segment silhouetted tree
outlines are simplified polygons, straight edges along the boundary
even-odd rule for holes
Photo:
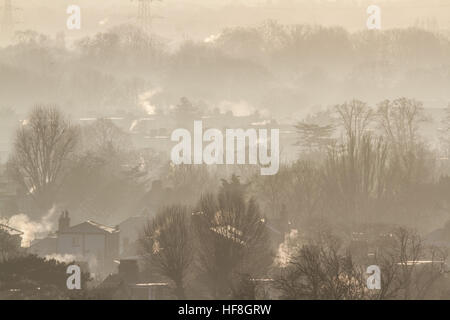
[[[381,273],[381,289],[377,294],[377,299],[423,299],[432,293],[433,286],[444,277],[444,264],[447,257],[447,253],[445,249],[441,248],[426,246],[422,239],[416,232],[409,229],[400,227],[395,229],[389,234],[379,240],[376,244],[377,250],[375,256],[374,263],[380,267]]]
[[[12,298],[30,299],[67,299],[84,293],[81,292],[71,292],[67,287],[67,267],[75,262],[65,263],[59,262],[53,259],[49,260],[33,255],[22,255],[0,262],[0,292],[8,292],[12,289],[19,291],[12,294]],[[81,276],[81,281],[82,291],[87,290],[87,284],[90,279],[89,273],[82,271]]]
[[[223,180],[221,188],[216,196],[209,194],[202,197],[194,214],[194,224],[196,228],[199,264],[199,268],[205,273],[211,286],[211,292],[214,298],[225,298],[231,295],[230,287],[232,279],[235,274],[250,274],[254,276],[264,274],[271,260],[271,254],[268,231],[264,217],[260,213],[257,205],[253,199],[246,200],[245,193],[246,186],[240,182],[238,177],[232,175],[231,182]]]
[[[343,127],[344,131],[344,136],[347,141],[353,141],[356,147],[365,134],[369,128],[369,126],[373,119],[373,113],[372,108],[368,107],[366,103],[359,100],[351,100],[335,107],[338,115],[339,120],[339,124]]]
[[[331,144],[333,140],[330,138],[335,128],[331,125],[324,125],[312,124],[303,122],[299,122],[295,127],[299,135],[299,139],[296,144],[304,149],[308,150],[309,152],[317,150],[320,151],[324,150],[327,146]]]
[[[38,106],[34,108],[29,117],[18,130],[15,139],[13,153],[9,160],[8,165],[9,172],[12,176],[36,201],[42,210],[48,209],[58,189],[58,185],[66,172],[65,165],[73,152],[77,141],[77,130],[65,119],[63,114],[55,107],[42,106]]]
[[[329,299],[340,300],[359,299],[363,299],[367,298],[368,294],[362,268],[355,264],[351,256],[346,251],[342,252],[341,241],[335,237],[330,235],[322,235],[318,241],[302,246],[293,256],[286,267],[281,269],[280,274],[275,283],[275,287],[281,291],[282,298],[287,299],[312,299],[316,300]]]
[[[161,275],[173,281],[175,288],[175,294],[180,299],[185,299],[185,280],[193,260],[193,246],[190,216],[186,207],[182,206],[171,206],[165,208],[145,226],[140,241],[142,249],[142,253],[147,260],[150,266],[156,270]]]
[[[97,152],[106,156],[124,151],[129,150],[131,146],[131,141],[128,135],[111,120],[109,119],[101,118],[82,128],[82,143],[85,149]]]
[[[359,143],[356,142],[356,137],[352,134],[347,142],[341,146],[336,146],[329,151],[324,168],[324,201],[330,211],[338,214],[341,218],[345,216],[355,222],[367,222],[371,218],[371,205],[375,199],[380,199],[386,190],[386,182],[388,178],[389,168],[387,161],[387,145],[382,138],[374,138],[369,134],[365,134],[359,138]]]

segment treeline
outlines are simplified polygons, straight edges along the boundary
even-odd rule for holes
[[[282,164],[279,173],[273,176],[259,176],[257,167],[248,165],[225,166],[171,165],[168,156],[149,149],[139,150],[133,147],[129,134],[120,129],[110,120],[101,118],[87,125],[79,126],[73,125],[67,116],[54,107],[38,106],[31,112],[26,123],[19,127],[14,142],[14,149],[8,161],[6,174],[18,187],[18,197],[3,214],[10,217],[20,211],[39,217],[44,215],[55,205],[62,204],[80,218],[95,218],[108,223],[118,223],[132,212],[137,215],[144,210],[155,213],[161,206],[173,204],[174,197],[182,204],[193,205],[205,191],[217,191],[221,180],[235,174],[249,185],[249,193],[262,205],[264,215],[281,222],[286,229],[288,223],[304,226],[318,218],[345,224],[352,223],[359,224],[375,222],[405,224],[428,231],[439,226],[446,219],[449,166],[448,162],[450,125],[447,117],[442,119],[439,145],[433,145],[419,132],[429,119],[425,115],[421,102],[411,99],[382,100],[375,108],[359,100],[352,100],[312,115],[297,124],[299,157],[296,162]]]
[[[228,102],[244,102],[257,109],[277,110],[277,114],[286,115],[301,107],[332,104],[346,100],[357,92],[361,99],[371,101],[397,96],[411,96],[433,103],[448,99],[450,42],[446,36],[419,29],[399,29],[376,32],[369,31],[350,33],[342,28],[301,25],[283,25],[270,21],[258,26],[227,29],[205,42],[187,40],[175,48],[169,46],[170,40],[147,34],[132,26],[119,26],[69,44],[62,34],[53,38],[31,31],[17,33],[15,44],[0,49],[0,80],[2,84],[0,106],[5,108],[12,107],[18,112],[23,112],[37,101],[55,103],[65,106],[71,113],[84,115],[144,113],[142,105],[150,95],[152,104],[163,110],[175,104],[181,96],[188,96],[195,101],[202,101],[213,107],[219,107]]]
[[[319,219],[343,226],[379,223],[406,225],[428,232],[442,225],[448,217],[448,199],[450,188],[448,154],[449,147],[448,140],[450,129],[448,120],[442,119],[439,146],[433,145],[420,133],[424,123],[431,120],[425,116],[421,102],[412,99],[401,98],[393,100],[385,100],[372,107],[362,101],[354,100],[341,104],[312,116],[295,126],[299,135],[299,160],[294,163],[285,164],[276,176],[264,177],[255,175],[253,185],[254,194],[269,215],[303,227]]]

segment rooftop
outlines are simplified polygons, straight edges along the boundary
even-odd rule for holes
[[[87,220],[87,221],[81,223],[70,227],[69,229],[63,231],[62,233],[106,233],[111,234],[119,232],[118,228],[112,227],[111,227],[95,222],[91,220]]]
[[[9,233],[11,235],[20,235],[20,237],[24,233],[14,228],[8,226],[4,224],[0,224],[0,229],[5,231]]]

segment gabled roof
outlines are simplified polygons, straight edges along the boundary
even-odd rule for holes
[[[41,249],[46,248],[43,250],[51,250],[49,251],[55,250],[52,248],[56,248],[56,244],[57,238],[56,234],[49,234],[47,237],[39,239],[35,239],[31,241],[30,246],[30,248],[35,249]]]
[[[147,221],[148,219],[148,217],[144,216],[133,216],[126,219],[119,224],[120,226],[125,225],[132,224],[132,225],[136,224],[141,225]]]
[[[67,230],[66,230],[61,233],[79,233],[100,234],[111,234],[119,232],[119,230],[113,227],[106,226],[90,220],[84,222],[71,227]]]
[[[14,228],[8,226],[4,224],[0,224],[0,229],[10,234],[11,235],[23,235],[23,232],[20,231]]]

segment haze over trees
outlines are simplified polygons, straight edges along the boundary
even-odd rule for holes
[[[174,46],[167,40],[130,25],[119,26],[67,43],[63,36],[52,37],[32,31],[18,32],[14,43],[0,49],[0,121],[9,125],[12,148],[7,155],[7,170],[0,172],[1,183],[18,188],[0,212],[7,218],[23,212],[37,221],[60,208],[69,210],[74,221],[94,220],[114,226],[131,217],[142,216],[148,221],[135,230],[140,239],[130,245],[144,261],[144,282],[167,282],[174,297],[181,299],[279,298],[296,299],[421,299],[450,297],[446,263],[450,237],[450,150],[450,109],[440,110],[449,103],[450,39],[446,34],[416,28],[350,32],[340,27],[281,24],[270,20],[256,26],[226,28],[206,41],[186,40]],[[193,120],[216,118],[235,121],[236,126],[268,127],[279,126],[283,134],[293,136],[290,161],[283,161],[276,176],[260,176],[258,166],[174,165],[166,153],[133,143],[145,139],[154,130],[157,137],[170,135],[170,127],[191,128]],[[36,257],[15,249],[8,234],[0,230],[0,292],[12,289],[12,281],[18,281],[27,298],[36,296],[29,286],[44,286],[51,297],[69,298],[62,285],[64,263]],[[378,264],[382,273],[382,290],[368,292],[366,267]],[[117,119],[133,120],[131,127],[117,125]],[[151,123],[140,132],[133,129],[145,121]],[[85,297],[99,298],[90,290]],[[161,124],[157,122],[164,117],[169,124]],[[262,122],[252,122],[253,116]]]
[[[276,293],[290,299],[404,299],[446,296],[446,281],[442,278],[445,273],[446,247],[436,247],[424,236],[447,220],[449,185],[448,171],[420,133],[420,124],[427,120],[419,100],[399,98],[392,101],[385,100],[374,106],[359,100],[350,100],[327,110],[329,122],[319,126],[309,125],[308,118],[297,126],[300,137],[316,135],[320,137],[299,150],[298,161],[283,164],[278,174],[273,176],[259,176],[257,168],[235,168],[242,176],[232,174],[220,167],[168,165],[154,154],[148,158],[128,142],[128,135],[109,120],[102,119],[74,128],[59,109],[40,107],[30,113],[29,122],[21,124],[17,134],[16,152],[9,159],[10,173],[19,183],[33,183],[27,172],[36,172],[59,192],[46,191],[49,197],[40,198],[30,192],[22,194],[23,199],[31,198],[36,204],[57,205],[62,202],[75,207],[74,216],[80,218],[86,212],[97,219],[115,217],[106,214],[126,210],[122,217],[143,209],[149,194],[157,201],[158,215],[148,215],[148,225],[140,230],[140,253],[147,262],[148,272],[158,279],[169,282],[177,298],[201,297],[221,299],[236,297],[256,298]],[[367,276],[363,266],[377,264],[385,275],[382,292],[367,292],[364,282]],[[9,248],[6,234],[0,250],[5,261],[24,255]],[[147,162],[161,161],[156,173],[158,183],[148,176]],[[52,190],[44,183],[41,190]],[[57,172],[48,171],[53,165]]]
[[[247,113],[251,110],[267,111],[277,118],[286,117],[294,113],[304,117],[305,111],[318,106],[326,107],[355,97],[371,103],[403,96],[413,97],[433,106],[448,100],[448,73],[450,42],[446,35],[416,28],[396,29],[377,32],[363,31],[351,33],[342,28],[304,25],[284,25],[270,20],[255,26],[228,28],[219,33],[214,41],[207,42],[190,40],[181,42],[176,48],[168,48],[168,41],[149,34],[131,25],[118,26],[81,39],[70,45],[61,37],[52,37],[27,30],[18,34],[14,43],[0,49],[1,67],[0,79],[5,85],[1,88],[0,106],[14,106],[14,110],[22,114],[38,101],[56,101],[65,111],[82,116],[140,113],[146,114],[145,97],[149,95],[156,112],[166,112],[184,96],[194,101],[202,101],[211,107],[226,108],[231,103],[246,103],[248,109],[240,112]],[[22,90],[28,94],[19,94]]]

